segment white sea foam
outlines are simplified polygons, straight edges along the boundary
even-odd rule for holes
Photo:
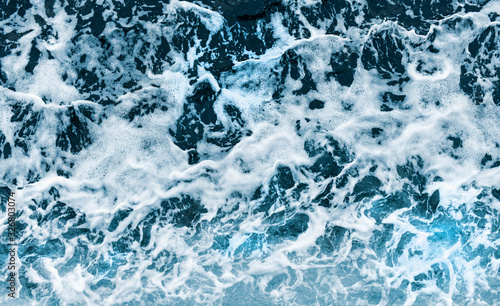
[[[491,164],[499,158],[498,108],[491,94],[478,106],[460,89],[461,66],[468,55],[467,46],[488,26],[496,23],[487,18],[487,13],[500,11],[496,0],[479,12],[451,16],[432,26],[428,36],[421,36],[390,20],[365,28],[348,29],[342,24],[335,27],[342,35],[326,34],[328,20],[316,27],[299,15],[312,37],[296,39],[287,29],[279,12],[273,13],[269,25],[276,43],[260,55],[253,53],[217,78],[205,68],[197,67],[197,83],[208,82],[218,96],[212,107],[225,132],[239,129],[225,107],[229,105],[238,108],[247,133],[229,150],[202,140],[195,146],[202,159],[194,165],[188,164],[188,153],[180,148],[171,131],[185,110],[186,97],[197,93],[187,74],[205,54],[199,37],[184,55],[172,48],[170,65],[160,75],[148,70],[133,90],[106,87],[99,95],[116,94],[115,106],[88,101],[70,80],[76,80],[82,67],[111,82],[114,73],[127,75],[135,64],[119,60],[119,54],[140,51],[125,45],[126,35],[116,24],[108,23],[103,33],[111,45],[104,63],[97,37],[75,37],[77,20],[59,7],[53,18],[47,18],[56,34],[35,44],[41,54],[33,73],[25,71],[33,41],[38,41],[41,29],[32,17],[18,21],[17,31],[34,30],[18,39],[18,48],[0,61],[13,89],[0,88],[1,131],[12,145],[29,118],[40,116],[25,138],[27,152],[13,144],[12,158],[1,161],[3,183],[18,187],[19,222],[27,225],[20,238],[26,246],[19,258],[27,281],[41,289],[22,284],[23,302],[78,304],[166,303],[171,304],[247,304],[268,302],[276,304],[394,304],[392,293],[406,296],[405,304],[423,303],[432,304],[474,303],[486,300],[485,289],[497,292],[499,259],[494,256],[499,243],[496,216],[490,212],[483,217],[474,214],[478,200],[495,213],[500,209],[500,201],[490,193],[500,187],[500,170],[481,164],[486,152],[492,156]],[[409,79],[398,85],[387,85],[389,79],[380,78],[377,69],[366,70],[360,55],[370,34],[387,29],[401,40],[406,53],[401,60]],[[213,36],[228,27],[222,15],[194,3],[176,0],[165,6],[159,24],[142,23],[155,34],[145,38],[154,42],[163,35],[171,40],[175,26],[168,23],[181,11],[191,11]],[[311,139],[327,147],[330,136],[344,146],[349,155],[336,178],[321,178],[311,170],[320,154],[311,157],[304,144]],[[352,85],[344,86],[328,75],[332,53],[359,51]],[[92,140],[76,153],[54,146],[59,136],[75,124],[67,114],[72,107]],[[207,211],[202,214],[175,221],[176,212],[183,209],[167,202],[174,197],[186,202],[187,195]],[[376,206],[398,190],[406,192],[408,205],[394,208],[376,220]],[[297,79],[286,74],[281,85],[284,52],[294,52],[299,59]],[[360,181],[374,175],[380,182],[380,192],[357,200]],[[417,217],[414,210],[439,190],[437,214]],[[74,210],[75,218],[46,217],[62,203]],[[290,170],[293,186],[279,189],[277,174],[285,166]],[[402,102],[387,102],[393,111],[381,112],[384,92],[405,96]],[[157,100],[155,111],[129,118],[130,111]],[[304,94],[293,94],[304,86],[305,65],[316,87]],[[13,121],[13,104],[31,108],[21,121]],[[315,200],[325,190],[330,196],[331,207],[320,206]],[[428,52],[429,34],[437,31],[433,44],[439,53]],[[83,63],[72,63],[71,51],[87,57]],[[315,99],[325,102],[322,109],[309,109],[309,103]],[[89,231],[73,237],[65,235],[72,227]],[[118,249],[121,239],[130,239],[125,252]],[[401,167],[411,163],[410,175],[403,177]],[[278,101],[273,95],[276,88],[282,85],[282,96]],[[299,7],[318,5],[319,1],[302,1]],[[308,220],[289,225],[299,215]],[[44,10],[39,2],[30,14]],[[3,22],[5,33],[16,28]],[[460,21],[454,26],[444,24],[454,18]],[[260,211],[269,194],[269,208]],[[28,179],[29,173],[41,174],[38,179]],[[76,219],[85,214],[84,221],[76,227]],[[175,224],[193,220],[194,224],[187,226]],[[148,243],[141,245],[145,235],[151,235]],[[349,178],[342,187],[340,177]],[[253,197],[260,186],[262,195]],[[420,201],[415,194],[428,196]],[[353,0],[351,5],[366,6]],[[65,178],[57,169],[69,174]],[[481,218],[487,221],[479,228]]]

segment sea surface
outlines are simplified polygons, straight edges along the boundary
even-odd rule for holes
[[[500,297],[500,1],[494,0],[98,0],[0,0],[0,242],[0,305],[499,305]],[[8,197],[15,191],[16,219],[16,298],[8,297]]]

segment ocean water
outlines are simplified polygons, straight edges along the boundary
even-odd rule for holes
[[[198,0],[1,0],[0,5],[0,234],[1,305],[496,305],[500,301],[500,0]],[[8,197],[15,191],[16,271],[15,298],[9,296]]]

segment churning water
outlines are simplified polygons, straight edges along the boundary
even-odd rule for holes
[[[1,241],[0,268],[3,274],[0,303],[16,305],[367,305],[486,305],[500,302],[500,1],[476,0],[192,0],[1,0],[0,7],[0,145]],[[17,258],[16,300],[8,296],[7,202],[11,191],[15,191]]]

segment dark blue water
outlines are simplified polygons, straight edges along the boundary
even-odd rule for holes
[[[0,263],[5,285],[1,287],[0,304],[12,305],[494,305],[500,300],[500,2],[484,0],[403,1],[233,0],[171,1],[151,0],[5,0],[0,3],[0,200],[2,249]],[[8,296],[8,197],[15,190],[17,258],[16,300]]]

